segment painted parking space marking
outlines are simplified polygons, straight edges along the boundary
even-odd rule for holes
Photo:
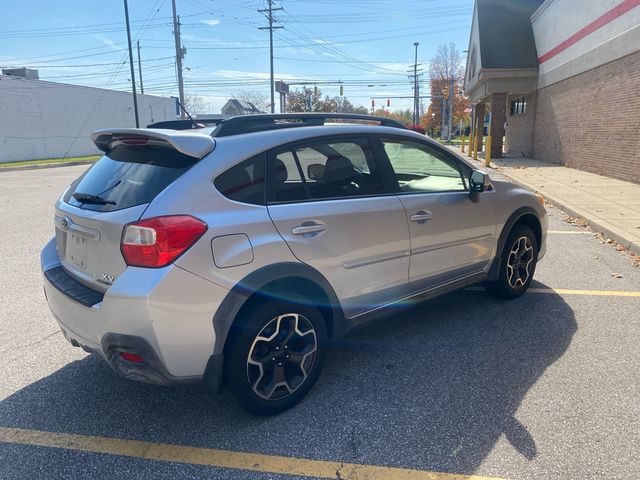
[[[0,442],[24,445],[54,448],[102,454],[109,454],[148,460],[162,461],[275,474],[284,474],[333,479],[340,478],[358,480],[380,480],[387,479],[410,480],[497,480],[492,477],[423,471],[393,467],[377,466],[308,459],[194,447],[103,437],[13,428],[0,427]]]
[[[565,289],[547,287],[543,288],[538,288],[530,287],[526,293],[541,294],[573,295],[580,296],[601,296],[624,297],[635,297],[640,298],[640,291],[626,291],[604,290],[587,290]],[[483,292],[486,290],[482,287],[477,286],[475,287],[469,287],[464,290],[468,291],[474,291]]]
[[[545,288],[530,288],[526,291],[530,293],[547,294],[552,293],[562,295],[573,295],[596,296],[632,297],[640,297],[640,292],[636,291],[623,291],[601,290],[579,290],[567,289]]]

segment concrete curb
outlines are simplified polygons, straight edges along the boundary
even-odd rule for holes
[[[9,172],[31,170],[36,170],[50,168],[57,168],[62,167],[82,165],[86,165],[91,164],[96,162],[96,160],[88,160],[86,161],[68,162],[66,163],[62,162],[60,163],[32,165],[16,167],[0,167],[0,173],[5,172]]]
[[[529,190],[542,194],[545,199],[571,216],[581,218],[595,231],[602,234],[606,237],[615,241],[636,255],[640,255],[640,244],[632,241],[625,237],[625,235],[616,228],[604,222],[595,219],[586,212],[581,209],[571,206],[565,201],[555,196],[539,190],[534,186],[520,180],[512,177],[505,168],[498,168],[497,171],[510,178],[513,182],[518,184]]]

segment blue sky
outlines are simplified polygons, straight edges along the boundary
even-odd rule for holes
[[[466,51],[474,0],[424,0],[419,2],[383,0],[276,0],[275,5],[284,9],[276,13],[277,24],[285,28],[274,31],[275,78],[294,83],[316,83],[323,93],[332,96],[339,94],[338,80],[344,82],[344,95],[356,104],[370,106],[372,96],[408,96],[413,93],[406,73],[414,58],[414,42],[419,42],[418,61],[426,74],[430,60],[441,43],[455,42],[460,51]],[[12,0],[10,8],[4,8],[0,39],[0,67],[30,66],[38,69],[42,80],[124,90],[130,89],[123,1],[67,0]],[[266,8],[266,0],[177,0],[183,44],[187,49],[184,65],[185,93],[202,97],[211,113],[216,113],[229,97],[244,91],[269,92],[268,33],[258,29],[268,23],[258,9]],[[145,93],[177,96],[177,89],[171,16],[171,0],[128,0],[133,39],[140,41]],[[391,110],[411,108],[412,100],[391,99]],[[426,75],[422,88],[428,88]]]

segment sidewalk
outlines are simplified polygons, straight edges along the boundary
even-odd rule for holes
[[[614,240],[637,255],[640,255],[640,185],[606,177],[587,172],[529,158],[507,157],[492,162],[489,172],[499,172],[528,188],[541,194],[549,201],[562,209],[569,215],[582,218],[595,230]],[[484,170],[484,159],[478,161],[470,160]],[[460,155],[460,148],[455,146],[450,148]],[[471,159],[464,153],[464,158]]]

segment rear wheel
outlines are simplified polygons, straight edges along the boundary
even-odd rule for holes
[[[226,381],[237,400],[249,412],[260,415],[273,415],[292,407],[306,395],[318,378],[324,360],[327,332],[324,318],[319,310],[310,306],[280,302],[261,302],[253,305],[244,312],[232,334],[227,348],[225,367]]]
[[[486,289],[493,294],[502,298],[515,298],[523,294],[528,288],[533,278],[536,266],[538,254],[538,247],[536,238],[533,232],[529,227],[522,225],[516,225],[510,233],[505,244],[501,257],[500,271],[497,279],[485,284]]]

